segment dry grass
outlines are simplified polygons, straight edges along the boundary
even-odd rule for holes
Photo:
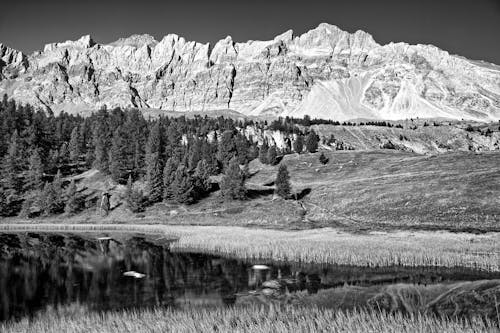
[[[171,245],[174,251],[193,251],[217,254],[251,260],[270,260],[336,264],[362,266],[389,266],[398,265],[414,267],[419,266],[452,267],[458,266],[489,271],[500,271],[500,248],[499,235],[495,233],[476,235],[464,233],[413,231],[404,231],[388,233],[378,232],[363,234],[352,234],[328,228],[298,231],[267,230],[238,227],[200,226],[126,225],[54,225],[46,224],[24,225],[0,225],[0,230],[20,231],[29,230],[63,231],[142,232],[164,233],[169,238],[179,239]]]
[[[384,312],[370,312],[359,310],[344,312],[322,309],[316,307],[268,306],[235,307],[225,308],[190,308],[173,310],[169,309],[160,309],[98,313],[89,312],[80,306],[74,306],[57,310],[49,310],[37,316],[34,320],[24,319],[16,323],[0,324],[0,331],[8,333],[34,332],[38,333],[59,332],[174,332],[347,332],[351,333],[362,332],[392,332],[396,333],[415,332],[457,333],[464,332],[494,332],[498,329],[492,322],[476,319],[468,320],[439,318],[427,315],[413,315],[391,314]]]
[[[342,226],[348,229],[372,229],[376,228],[389,229],[400,228],[443,229],[461,231],[500,231],[500,206],[497,201],[500,196],[500,153],[492,152],[479,154],[469,153],[452,153],[433,156],[427,156],[397,151],[375,151],[371,152],[324,152],[331,161],[326,165],[321,165],[318,158],[319,154],[290,155],[285,157],[284,162],[288,167],[294,189],[300,191],[305,188],[311,189],[311,193],[302,200],[307,212],[306,218],[315,226]],[[256,161],[252,161],[250,170],[257,173],[248,181],[258,184],[265,184],[274,179],[277,168],[262,165]]]

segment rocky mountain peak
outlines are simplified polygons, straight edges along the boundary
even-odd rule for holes
[[[347,32],[333,25],[324,23],[296,37],[291,29],[267,41],[236,42],[229,36],[212,45],[189,41],[175,34],[166,35],[159,42],[149,35],[133,35],[105,45],[96,44],[88,34],[75,41],[48,44],[42,52],[36,52],[29,56],[0,44],[0,94],[5,93],[19,101],[58,111],[77,112],[90,111],[105,105],[110,108],[118,106],[181,111],[200,111],[230,109],[254,116],[264,115],[301,117],[305,115],[341,121],[357,118],[382,119],[430,118],[438,117],[492,121],[500,119],[500,67],[455,56],[432,45],[411,45],[402,42],[379,45],[369,33],[363,31]]]

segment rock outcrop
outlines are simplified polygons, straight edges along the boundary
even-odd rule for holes
[[[284,115],[300,117],[305,115],[342,121],[357,118],[382,119],[430,118],[441,117],[459,119],[500,120],[500,67],[455,56],[433,46],[398,43],[380,45],[367,33],[360,31],[351,34],[332,25],[321,24],[316,28],[297,37],[290,30],[268,41],[252,41],[238,43],[227,37],[214,45],[192,42],[171,33],[159,41],[148,35],[136,35],[108,44],[98,44],[88,35],[76,41],[48,44],[44,49],[29,56],[0,44],[0,91],[19,101],[58,111],[72,112],[94,110],[103,106],[110,108],[118,106],[175,111],[199,111],[231,109],[247,115]]]

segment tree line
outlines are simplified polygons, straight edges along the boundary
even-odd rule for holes
[[[0,175],[0,216],[10,216],[20,214],[29,216],[33,212],[44,215],[79,212],[86,205],[78,196],[76,185],[71,176],[94,168],[107,175],[118,183],[126,185],[125,200],[131,211],[142,211],[146,205],[162,201],[172,201],[185,204],[194,203],[215,189],[209,177],[222,174],[222,180],[218,183],[223,197],[229,200],[243,199],[246,193],[244,183],[248,173],[248,162],[256,158],[267,164],[277,164],[284,154],[307,151],[313,152],[318,149],[319,136],[312,131],[305,131],[293,126],[282,132],[288,141],[285,147],[279,148],[265,139],[259,143],[257,139],[245,134],[243,130],[249,126],[259,129],[269,129],[268,123],[249,120],[237,120],[221,117],[215,118],[196,116],[192,118],[182,117],[162,117],[148,120],[136,109],[124,110],[117,108],[110,110],[104,108],[86,117],[61,112],[56,116],[51,112],[37,110],[28,105],[19,105],[5,95],[0,103]],[[134,185],[138,179],[146,184],[145,192],[140,190]]]

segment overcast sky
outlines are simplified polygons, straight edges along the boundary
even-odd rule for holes
[[[52,0],[13,0],[3,1],[0,7],[0,42],[28,53],[41,49],[45,43],[78,38],[89,33],[98,43],[106,43],[137,33],[148,33],[159,39],[169,33],[176,33],[188,39],[203,42],[215,42],[230,34],[235,41],[269,39],[289,29],[293,29],[296,35],[301,34],[323,22],[334,24],[347,31],[365,30],[373,35],[376,41],[383,44],[393,41],[405,41],[411,43],[433,44],[452,53],[459,54],[472,59],[480,59],[500,64],[500,0],[331,0],[327,1],[311,0],[264,0],[231,1],[227,0],[171,1],[133,0]]]

